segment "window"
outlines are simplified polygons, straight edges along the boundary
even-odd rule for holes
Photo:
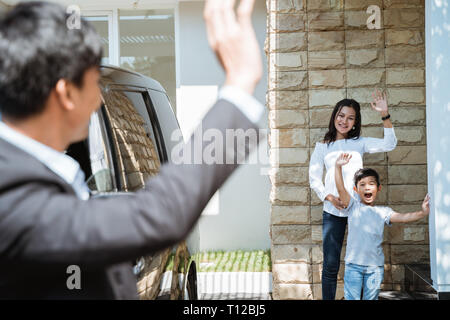
[[[120,66],[127,69],[135,71],[148,76],[160,82],[167,92],[173,107],[175,107],[176,101],[175,40],[174,11],[169,9],[160,9],[158,10],[119,10],[120,53]]]
[[[87,185],[93,194],[98,193],[113,192],[117,190],[115,179],[115,172],[112,159],[110,146],[103,115],[103,107],[91,116],[89,127],[89,134],[86,140],[70,145],[66,152],[66,154],[77,160],[81,168],[85,174]]]

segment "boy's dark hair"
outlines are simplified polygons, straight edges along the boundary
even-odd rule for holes
[[[100,65],[102,54],[102,46],[100,38],[93,27],[86,21],[81,18],[80,29],[68,29],[67,22],[70,16],[62,6],[45,2],[34,2],[30,3],[20,3],[0,18],[0,113],[15,119],[24,119],[43,111],[45,103],[59,79],[67,79],[79,87],[83,85],[82,80],[86,70]]]
[[[334,123],[337,115],[343,107],[350,107],[354,109],[356,114],[355,121],[354,129],[352,128],[348,133],[347,139],[358,139],[361,134],[361,119],[360,104],[356,100],[352,99],[343,99],[336,104],[333,110],[331,117],[330,117],[328,130],[324,137],[324,142],[328,144],[332,143],[336,141],[337,135],[337,130]]]
[[[358,183],[361,179],[362,179],[366,177],[375,177],[377,183],[377,187],[381,186],[380,185],[380,179],[378,174],[376,171],[376,170],[369,168],[362,168],[357,171],[354,176],[354,181],[356,188]]]

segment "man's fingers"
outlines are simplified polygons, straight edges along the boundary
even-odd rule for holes
[[[256,0],[241,0],[238,8],[237,11],[239,21],[242,22],[248,21],[251,17],[255,1]]]

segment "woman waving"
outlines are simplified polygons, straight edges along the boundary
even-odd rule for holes
[[[343,171],[344,185],[349,194],[353,192],[353,178],[356,171],[363,167],[363,153],[391,152],[396,146],[397,141],[388,110],[386,94],[382,95],[377,89],[372,95],[374,99],[370,106],[380,114],[384,127],[384,138],[361,137],[361,115],[359,103],[352,99],[345,99],[338,102],[335,107],[330,118],[328,131],[325,135],[323,141],[316,143],[315,148],[310,160],[309,173],[310,186],[316,193],[319,198],[323,203],[323,248],[322,293],[323,300],[335,300],[337,277],[340,265],[340,257],[347,221],[347,214],[342,211],[343,205],[339,199],[334,177],[334,165],[339,155],[344,152],[352,155],[350,162]],[[326,169],[325,181],[322,180],[324,165]]]

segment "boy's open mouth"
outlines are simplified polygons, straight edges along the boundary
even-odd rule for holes
[[[370,199],[372,197],[372,193],[364,193],[364,198],[366,199]]]

